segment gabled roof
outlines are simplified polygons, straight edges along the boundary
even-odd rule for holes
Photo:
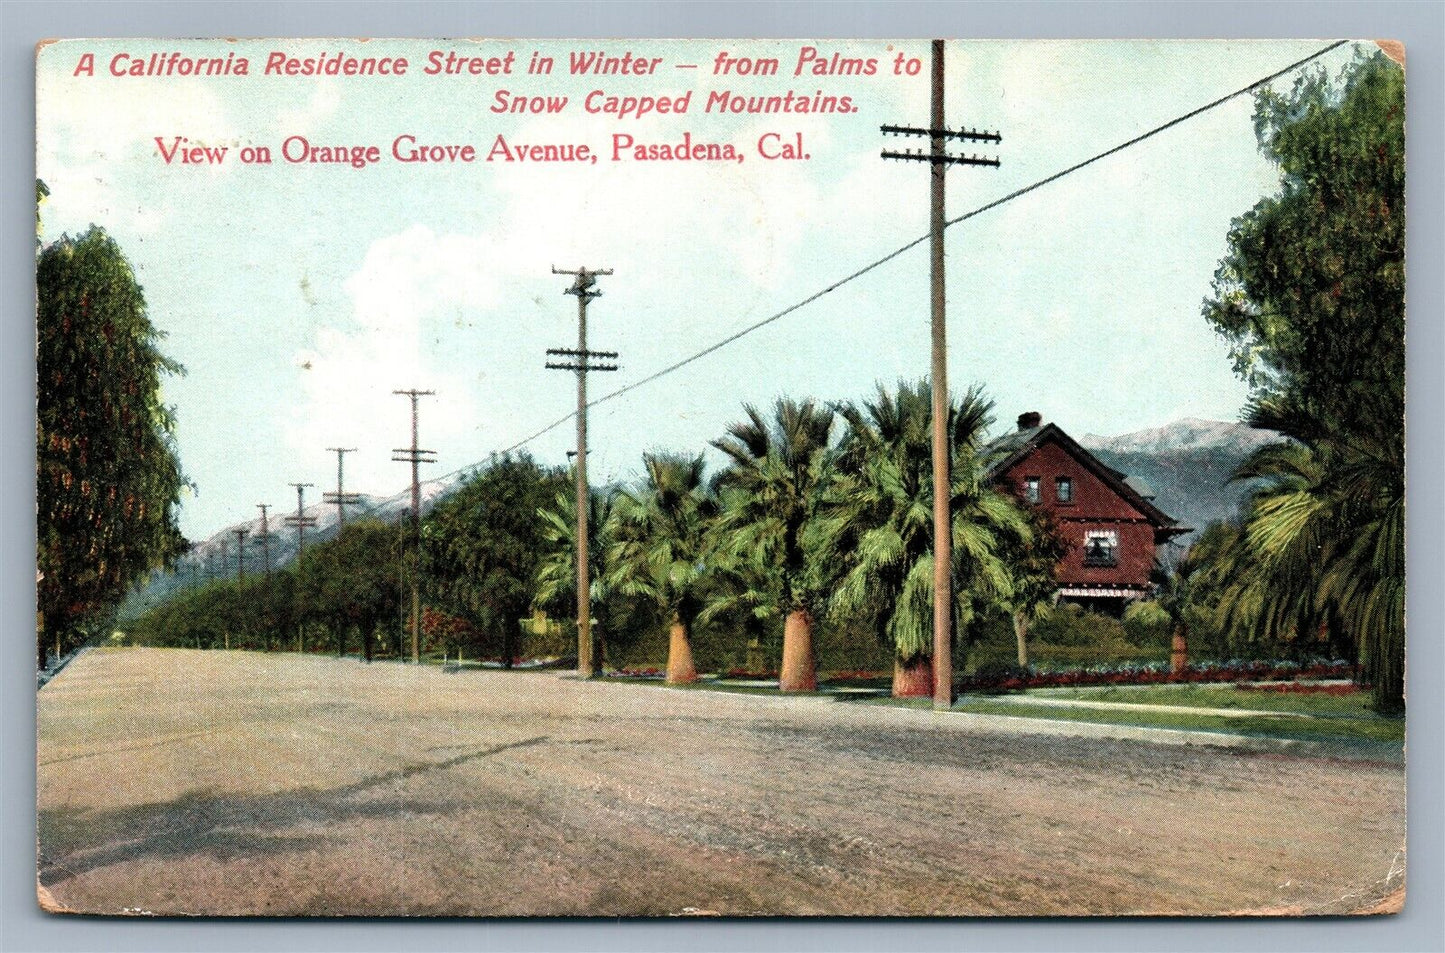
[[[1142,513],[1159,529],[1168,531],[1172,535],[1190,532],[1191,528],[1179,526],[1178,521],[1163,512],[1135,488],[1131,481],[1139,483],[1147,488],[1147,483],[1130,477],[1105,465],[1055,424],[1050,423],[1039,426],[1010,432],[985,445],[981,451],[986,459],[993,458],[985,474],[986,481],[994,482],[1016,463],[1047,442],[1054,442],[1119,495]]]

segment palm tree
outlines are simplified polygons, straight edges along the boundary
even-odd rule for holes
[[[784,692],[816,690],[816,656],[813,643],[814,610],[819,602],[818,569],[808,537],[828,481],[831,460],[828,446],[835,414],[809,400],[799,402],[784,398],[777,401],[770,422],[752,405],[745,405],[747,420],[728,427],[728,435],[711,443],[729,457],[729,465],[716,482],[725,502],[719,524],[725,560],[750,563],[776,581],[770,588],[776,611],[785,619],[779,688]]]
[[[1404,548],[1404,441],[1388,410],[1376,416],[1387,424],[1370,433],[1351,432],[1334,425],[1329,417],[1292,399],[1275,397],[1256,401],[1248,412],[1250,425],[1280,432],[1291,440],[1260,448],[1234,475],[1264,481],[1251,497],[1244,538],[1259,568],[1257,601],[1263,634],[1277,638],[1338,627],[1354,642],[1366,678],[1372,683],[1376,710],[1397,711],[1403,707],[1405,553]]]
[[[827,548],[844,568],[833,597],[834,612],[871,615],[880,638],[895,651],[894,695],[902,697],[932,694],[933,573],[931,431],[931,398],[928,382],[900,382],[894,395],[881,386],[875,401],[838,408],[848,424],[838,456],[839,478],[829,491],[829,515],[822,523]],[[986,486],[986,464],[981,451],[982,438],[991,421],[992,404],[974,387],[952,406],[948,429],[951,445],[951,501],[956,629],[966,628],[978,612],[991,607],[1007,608],[1019,595],[1019,575],[1008,554],[1032,544],[1031,517],[1009,496]]]
[[[558,492],[554,505],[537,510],[548,550],[539,563],[535,579],[534,605],[560,617],[575,611],[577,582],[575,490]],[[610,596],[608,548],[612,542],[614,523],[612,493],[595,489],[589,495],[589,577],[590,601],[593,608],[593,670],[601,673],[606,655],[605,647],[606,631],[598,623],[599,611]]]
[[[703,480],[703,456],[644,454],[646,477],[638,488],[620,490],[615,501],[615,535],[608,557],[612,564],[609,581],[621,594],[651,598],[671,621],[666,681],[673,685],[697,680],[690,640],[692,627],[704,604],[708,579],[705,557],[709,524],[716,517],[717,501]]]
[[[697,618],[700,623],[709,624],[720,619],[739,628],[748,636],[744,667],[750,672],[761,672],[767,665],[765,641],[775,628],[780,604],[777,575],[737,550],[730,534],[720,531],[718,520],[712,524],[707,560],[711,570],[713,586],[710,590],[708,602]],[[726,498],[734,492],[725,490],[720,494],[719,511],[726,514],[733,505]]]

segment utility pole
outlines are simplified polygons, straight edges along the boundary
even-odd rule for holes
[[[423,396],[431,396],[436,393],[430,390],[398,389],[393,394],[409,396],[411,403],[411,444],[409,448],[395,448],[391,459],[395,462],[410,462],[412,473],[411,498],[411,516],[415,558],[411,583],[411,598],[412,610],[410,626],[412,663],[419,664],[420,623],[421,619],[419,581],[421,565],[421,506],[419,482],[419,464],[424,463],[436,463],[435,451],[420,449],[418,445],[418,399]]]
[[[237,540],[237,581],[240,582],[244,580],[244,542],[250,531],[246,528],[239,528],[232,531],[235,535]]]
[[[304,500],[304,489],[315,485],[311,483],[294,482],[289,484],[297,489],[297,510],[295,516],[287,516],[283,522],[296,528],[298,547],[297,559],[298,563],[304,552],[304,529],[315,527],[317,523],[316,518],[305,515]]]
[[[594,289],[597,277],[612,275],[612,269],[590,269],[565,270],[553,266],[552,274],[574,276],[574,284],[563,293],[577,296],[578,302],[578,343],[576,349],[547,349],[547,355],[572,359],[564,362],[546,362],[545,368],[575,371],[577,380],[577,447],[575,455],[577,546],[577,586],[578,676],[589,679],[598,673],[591,630],[590,602],[589,531],[590,492],[586,469],[587,451],[587,399],[586,378],[589,371],[616,371],[619,367],[613,363],[595,363],[593,359],[616,360],[617,352],[587,350],[587,310],[589,302],[603,293]]]
[[[932,41],[932,78],[930,127],[924,128],[882,125],[883,134],[929,137],[929,151],[882,151],[882,158],[930,162],[930,227],[932,455],[934,538],[934,579],[933,708],[947,710],[953,705],[952,653],[952,583],[951,496],[949,422],[950,410],[947,382],[946,313],[944,237],[945,225],[945,176],[948,165],[978,165],[999,167],[998,158],[950,155],[944,147],[948,139],[999,143],[1002,137],[997,133],[972,130],[950,130],[945,126],[944,93],[944,40]]]
[[[324,502],[334,503],[337,507],[338,525],[338,533],[345,527],[345,506],[358,504],[360,500],[359,494],[348,494],[344,492],[343,473],[344,453],[354,452],[356,448],[329,447],[328,450],[337,453],[337,490],[333,493],[323,493]]]
[[[269,578],[271,568],[269,550],[269,542],[271,537],[268,527],[268,516],[269,504],[257,503],[257,508],[261,511],[260,524],[261,528],[258,538],[262,545],[263,557],[263,574]]]
[[[286,517],[284,523],[296,527],[298,547],[297,560],[298,566],[304,551],[304,532],[307,527],[314,527],[317,519],[305,515],[304,504],[304,489],[315,485],[310,483],[294,482],[288,485],[295,487],[297,492],[297,508],[296,515]],[[297,646],[298,653],[304,651],[304,622],[298,621]],[[298,584],[295,588],[297,602],[301,599],[301,588]]]

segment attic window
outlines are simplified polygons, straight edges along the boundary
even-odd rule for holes
[[[1117,547],[1118,541],[1117,532],[1105,530],[1091,530],[1085,532],[1085,538],[1083,556],[1083,565],[1087,567],[1112,567],[1117,565]]]
[[[1056,501],[1062,504],[1069,504],[1073,502],[1071,477],[1059,477],[1055,479],[1056,489]]]
[[[1024,496],[1027,502],[1032,503],[1037,503],[1041,501],[1040,480],[1039,476],[1027,476],[1024,481]]]

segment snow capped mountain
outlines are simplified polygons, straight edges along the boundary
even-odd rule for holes
[[[1156,491],[1155,504],[1182,523],[1200,531],[1212,522],[1234,518],[1256,481],[1230,481],[1233,473],[1255,449],[1279,439],[1274,432],[1257,430],[1242,424],[1187,417],[1167,425],[1111,437],[1088,434],[1078,441],[1106,464],[1120,472],[1144,478]],[[1188,545],[1196,534],[1192,533],[1178,539]]]
[[[1188,417],[1158,428],[1146,429],[1112,437],[1087,434],[1078,440],[1080,444],[1093,451],[1104,451],[1116,453],[1162,453],[1203,449],[1207,448],[1240,452],[1246,454],[1278,438],[1273,432],[1257,430],[1246,425]]]

